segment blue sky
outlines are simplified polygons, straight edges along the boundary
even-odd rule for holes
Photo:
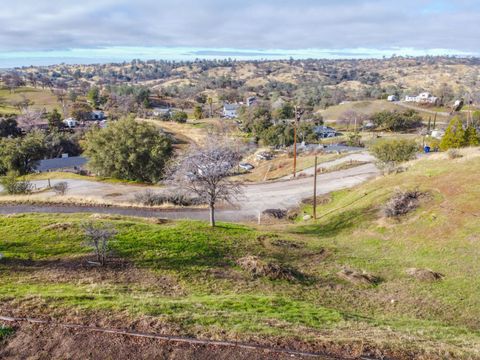
[[[232,57],[241,59],[254,58],[304,58],[308,57],[327,58],[359,58],[398,55],[448,54],[479,55],[478,45],[480,38],[480,2],[476,0],[407,0],[394,2],[382,0],[204,0],[84,0],[77,2],[70,0],[24,0],[18,1],[0,0],[0,67],[61,62],[74,63],[102,62],[152,58],[181,59]]]

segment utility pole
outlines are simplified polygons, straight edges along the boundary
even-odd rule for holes
[[[317,216],[317,174],[317,170],[318,156],[315,156],[314,178],[314,188],[313,207],[313,219],[316,220]]]
[[[296,174],[297,146],[297,129],[299,122],[300,124],[301,115],[303,114],[303,110],[302,110],[296,106],[295,107],[295,114],[294,133],[294,146],[293,153],[294,151],[293,157],[294,155],[293,168],[293,177],[296,178]]]

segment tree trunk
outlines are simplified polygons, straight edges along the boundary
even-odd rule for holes
[[[215,206],[214,204],[210,204],[210,225],[213,227],[215,227]]]

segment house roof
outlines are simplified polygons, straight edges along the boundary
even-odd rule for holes
[[[229,111],[237,110],[239,107],[239,105],[237,104],[224,104],[224,110]]]
[[[58,158],[41,160],[36,168],[37,171],[42,172],[53,170],[65,169],[66,168],[80,167],[86,164],[87,160],[85,157],[77,156],[78,157]]]

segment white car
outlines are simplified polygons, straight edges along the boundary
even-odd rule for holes
[[[246,163],[241,163],[240,162],[239,167],[245,170],[249,171],[254,169],[254,166],[252,164]]]

